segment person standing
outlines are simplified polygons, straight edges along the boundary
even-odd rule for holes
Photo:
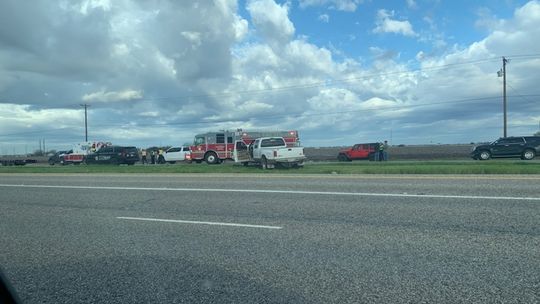
[[[155,164],[155,151],[153,150],[151,150],[151,164]]]
[[[378,157],[378,161],[383,161],[384,159],[385,147],[384,143],[380,142],[382,143],[379,143],[379,150]]]
[[[164,156],[163,153],[164,152],[163,149],[160,148],[158,151],[158,164],[164,164],[165,162]]]
[[[141,158],[142,164],[147,164],[147,152],[144,148],[141,152]]]

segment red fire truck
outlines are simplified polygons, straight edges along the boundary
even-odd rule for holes
[[[251,144],[256,138],[265,137],[282,137],[286,140],[287,146],[297,146],[299,143],[298,131],[294,130],[290,131],[245,131],[241,129],[234,131],[228,131],[210,132],[202,134],[198,134],[195,136],[194,143],[191,147],[191,160],[200,163],[204,160],[209,164],[215,164],[223,162],[226,159],[233,159],[233,153],[235,146],[235,142],[240,141],[244,142],[247,145]]]

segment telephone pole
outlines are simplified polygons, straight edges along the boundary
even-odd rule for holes
[[[87,121],[87,108],[90,106],[87,104],[80,104],[80,106],[84,107],[85,121],[84,119],[85,123],[85,142],[88,142],[88,138]]]
[[[506,138],[507,136],[507,105],[506,84],[506,65],[509,61],[509,59],[506,59],[503,55],[502,60],[503,66],[501,70],[498,71],[498,77],[503,77],[503,130],[503,137]]]

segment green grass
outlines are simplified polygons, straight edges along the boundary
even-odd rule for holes
[[[235,165],[229,163],[217,165],[195,164],[155,165],[139,166],[118,166],[98,165],[62,166],[30,165],[18,167],[0,167],[0,173],[226,173],[303,174],[540,174],[540,162],[534,161],[520,161],[495,160],[486,162],[476,161],[404,161],[382,162],[324,163],[307,163],[303,169],[284,169],[264,170],[254,167],[247,167]]]

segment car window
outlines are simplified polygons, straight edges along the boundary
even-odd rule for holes
[[[183,151],[187,151],[186,152],[190,151],[190,148],[188,147],[183,147]]]
[[[269,147],[284,146],[285,144],[284,140],[281,138],[270,138],[268,139],[263,139],[261,143],[261,147]]]
[[[517,138],[508,138],[504,139],[504,143],[509,144],[523,143],[524,142],[523,138],[519,137]]]
[[[175,148],[170,148],[170,149],[166,151],[169,153],[173,152],[177,152],[181,151],[181,148],[177,147],[173,147]]]
[[[216,143],[225,143],[225,135],[223,134],[216,134]]]

